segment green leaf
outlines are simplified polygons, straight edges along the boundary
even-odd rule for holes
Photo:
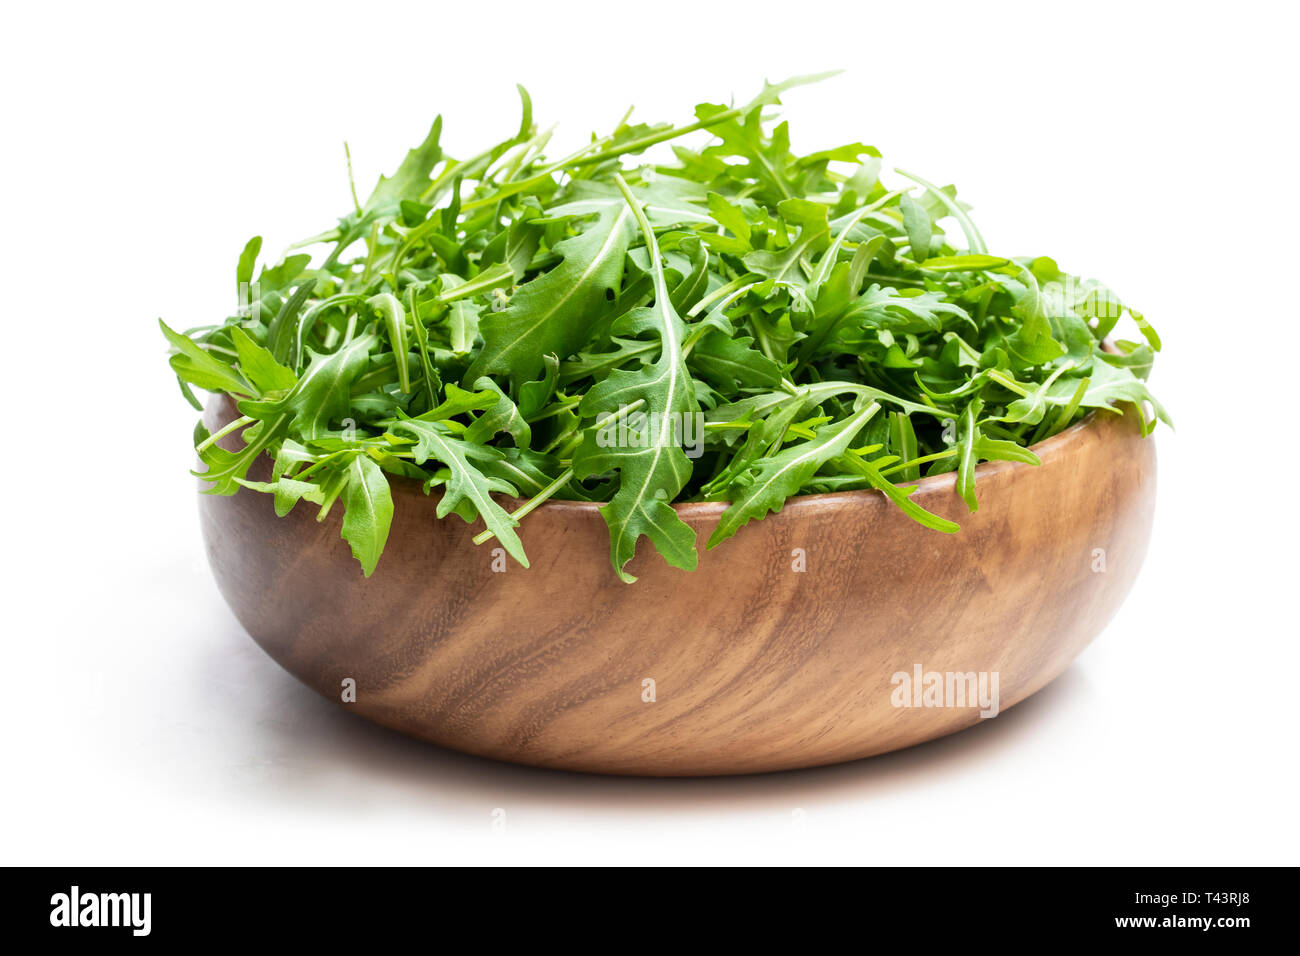
[[[309,441],[323,437],[329,433],[333,422],[340,422],[350,417],[352,385],[369,364],[369,350],[376,342],[375,335],[368,333],[353,340],[327,356],[311,352],[308,366],[290,393],[282,398],[272,401],[244,400],[237,405],[242,414],[264,419],[288,415],[297,437]]]
[[[907,515],[922,526],[945,533],[957,533],[960,529],[957,524],[932,513],[910,500],[910,496],[919,489],[917,485],[902,489],[895,485],[882,475],[877,464],[851,452],[840,460],[845,464],[846,468],[857,472],[863,476],[871,487],[882,492]]]
[[[560,264],[519,288],[506,309],[481,317],[478,327],[485,343],[466,376],[468,382],[492,373],[507,375],[515,388],[539,376],[547,353],[567,357],[585,344],[591,321],[606,301],[606,295],[617,288],[635,220],[626,206],[618,213],[606,207],[578,235],[558,242],[553,251],[563,259]]]
[[[181,380],[213,392],[224,391],[233,394],[251,395],[256,391],[229,365],[219,360],[192,340],[189,336],[176,332],[159,319],[160,327],[165,337],[178,352],[170,360],[171,366]]]
[[[818,429],[815,438],[789,446],[769,457],[763,459],[753,468],[749,483],[733,485],[729,506],[720,519],[708,541],[708,548],[712,549],[735,533],[752,519],[762,518],[770,512],[780,511],[787,499],[796,494],[824,464],[842,455],[859,431],[881,409],[877,403],[871,402],[839,422]]]
[[[751,235],[751,228],[741,208],[733,204],[716,192],[708,192],[707,199],[710,216],[733,235],[730,242],[715,247],[733,254],[742,254],[752,250]]]
[[[482,454],[481,446],[452,437],[443,423],[410,419],[397,422],[390,431],[396,436],[411,435],[416,441],[414,453],[417,465],[434,458],[448,467],[449,475],[436,511],[440,519],[455,510],[469,504],[509,554],[525,568],[529,566],[522,543],[514,529],[515,521],[491,496],[493,492],[514,495],[517,489],[501,479],[488,477],[475,464],[472,459]]]
[[[1026,368],[1051,362],[1065,353],[1065,349],[1053,338],[1051,325],[1044,311],[1039,287],[1036,279],[1028,269],[1020,267],[1019,278],[1023,284],[1015,294],[1016,298],[1012,311],[1021,321],[1019,328],[1006,339],[1007,346]]]
[[[500,391],[495,389],[473,392],[464,390],[453,384],[448,384],[445,389],[445,400],[435,407],[417,417],[420,421],[446,421],[473,411],[480,411],[492,407],[499,402]]]
[[[1042,463],[1039,457],[1031,450],[1011,441],[1000,440],[981,435],[977,439],[974,446],[976,455],[979,459],[989,461],[1003,460],[1020,462],[1036,466]]]
[[[298,480],[283,475],[270,482],[259,482],[249,481],[241,478],[236,480],[240,486],[256,491],[274,494],[274,510],[279,517],[286,516],[301,499],[320,505],[324,504],[324,492],[320,485],[313,482]]]
[[[254,236],[248,241],[240,255],[237,267],[237,285],[242,286],[251,283],[255,268],[256,259],[260,251],[262,243],[262,236]]]
[[[470,354],[479,336],[479,316],[481,307],[473,302],[469,296],[461,293],[466,283],[457,276],[447,274],[442,277],[444,293],[439,299],[449,303],[447,324],[448,332],[448,345],[452,353],[458,356]]]
[[[467,441],[484,445],[499,433],[510,434],[518,448],[528,448],[531,441],[531,429],[518,407],[492,379],[484,376],[474,384],[477,389],[497,394],[497,401],[485,410],[466,430],[464,436]]]
[[[282,391],[290,389],[297,383],[297,376],[293,371],[277,362],[269,351],[256,343],[242,328],[234,327],[231,334],[238,354],[240,370],[245,378],[263,394]]]
[[[892,412],[889,417],[890,435],[890,448],[903,462],[912,461],[919,455],[916,435],[910,417],[902,412]],[[901,478],[905,481],[920,479],[919,466],[911,466],[901,471]]]
[[[983,404],[980,399],[976,399],[966,405],[962,412],[960,423],[960,435],[958,443],[958,469],[956,489],[967,505],[969,511],[975,512],[979,507],[975,491],[975,467],[978,462],[978,446],[982,436],[979,429],[978,418]]]
[[[1000,268],[1007,265],[1010,260],[1004,258],[982,254],[933,256],[920,263],[921,267],[932,271],[945,272],[980,271]]]
[[[654,283],[654,306],[631,312],[624,328],[634,334],[652,331],[661,346],[657,361],[634,371],[613,371],[585,395],[580,414],[590,417],[618,411],[635,402],[642,402],[649,419],[643,429],[627,431],[627,441],[620,441],[606,429],[588,429],[572,463],[579,480],[610,471],[619,472],[618,490],[601,512],[611,532],[611,559],[620,577],[628,583],[636,579],[623,569],[635,554],[636,543],[642,535],[648,536],[665,559],[674,566],[690,570],[696,566],[695,533],[670,506],[692,473],[691,464],[682,447],[684,432],[693,425],[699,409],[681,348],[685,327],[672,305],[655,235],[640,205],[620,176],[616,177],[648,247]]]
[[[802,290],[807,282],[798,267],[802,259],[825,249],[829,244],[828,208],[822,204],[800,199],[787,199],[779,204],[778,211],[786,225],[797,227],[797,234],[787,247],[777,252],[761,251],[750,253],[744,257],[745,267],[779,284]]]
[[[1159,420],[1173,428],[1172,419],[1161,403],[1154,396],[1147,385],[1136,377],[1127,368],[1118,368],[1106,362],[1095,363],[1089,385],[1079,404],[1086,408],[1098,408],[1114,406],[1119,403],[1134,403],[1140,407],[1145,403],[1151,406]]]
[[[699,340],[691,351],[689,363],[691,369],[728,390],[749,387],[774,388],[782,382],[782,368],[752,346],[754,340],[750,337],[733,338],[711,328]]]
[[[285,289],[299,277],[310,262],[310,255],[300,254],[287,257],[275,266],[270,268],[264,268],[258,279],[260,290],[263,295],[270,291]]]
[[[911,255],[914,260],[921,261],[927,259],[930,255],[933,226],[928,214],[923,207],[910,196],[906,194],[900,197],[900,207],[903,213],[904,227],[908,237],[911,249]]]
[[[428,134],[422,143],[409,151],[392,178],[381,176],[376,186],[363,206],[363,214],[395,211],[402,199],[419,201],[425,188],[429,185],[430,174],[442,157],[440,142],[442,127],[442,118],[440,114],[435,119]]]
[[[367,300],[367,304],[379,314],[391,348],[398,357],[396,364],[399,378],[399,386],[402,392],[407,393],[411,391],[406,358],[408,351],[406,331],[406,312],[400,301],[393,294],[384,292],[376,295]]]
[[[244,430],[243,436],[248,444],[238,451],[229,451],[215,444],[209,446],[200,452],[200,459],[207,466],[204,471],[192,473],[211,484],[204,493],[218,495],[232,495],[238,492],[241,481],[255,460],[275,442],[281,439],[287,431],[290,420],[289,413],[282,412],[265,419]]]
[[[1048,405],[1050,391],[1059,377],[1073,367],[1073,363],[1067,363],[1056,368],[1047,379],[1037,385],[1024,396],[1011,403],[1003,420],[1013,422],[1023,422],[1027,424],[1036,424],[1041,421]]]
[[[345,508],[341,536],[349,542],[354,557],[361,565],[365,576],[369,577],[375,569],[388,537],[394,511],[388,480],[379,466],[368,455],[360,454],[353,458],[347,467],[347,481],[343,494]]]

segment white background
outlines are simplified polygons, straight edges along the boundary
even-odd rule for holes
[[[4,505],[3,862],[56,864],[464,862],[751,863],[1297,863],[1296,792],[1296,445],[1296,21],[1293,5],[927,4],[499,3],[484,4],[234,4],[137,6],[25,4],[6,12],[3,71]],[[1149,561],[1119,617],[1052,687],[995,720],[944,741],[852,765],[756,778],[689,781],[606,779],[510,767],[439,751],[370,726],[314,696],[261,654],[226,609],[202,560],[190,466],[192,413],[176,392],[155,320],[186,328],[230,313],[236,256],[250,234],[264,234],[268,252],[327,227],[350,206],[341,141],[349,139],[362,193],[444,114],[444,145],[463,156],[517,126],[516,80],[531,88],[541,125],[559,121],[555,156],[637,104],[642,120],[689,120],[695,102],[750,98],[763,80],[838,67],[847,74],[785,97],[798,149],[862,139],[883,149],[888,161],[960,188],[995,253],[1052,255],[1069,271],[1102,278],[1147,313],[1166,341],[1152,382],[1179,426],[1160,430],[1160,507]],[[506,810],[506,830],[492,831],[493,809]]]

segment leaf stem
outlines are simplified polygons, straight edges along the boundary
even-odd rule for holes
[[[599,162],[629,153],[641,151],[653,145],[703,129],[708,129],[744,115],[749,108],[733,108],[706,119],[681,127],[675,127],[655,133],[646,135],[614,148],[603,150],[572,162],[568,165],[577,167]]]
[[[574,475],[573,467],[568,467],[532,498],[510,515],[511,520],[516,524],[570,482]],[[473,543],[479,546],[496,535],[490,528],[473,537]]]
[[[242,416],[228,424],[194,447],[195,451],[201,453],[213,444],[225,437],[234,431],[247,426],[258,419],[248,416]]]
[[[885,476],[935,461],[955,456],[958,450],[954,447],[906,461],[881,469],[881,475]]]
[[[753,284],[762,277],[755,273],[746,273],[702,297],[685,315],[689,318],[693,318],[715,302],[741,290],[744,286]]]

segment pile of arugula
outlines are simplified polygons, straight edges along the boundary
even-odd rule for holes
[[[332,245],[317,266],[308,254],[290,254],[254,275],[261,239],[250,240],[237,264],[242,306],[221,324],[179,333],[162,324],[184,395],[201,409],[190,387],[231,395],[241,416],[214,435],[199,424],[194,440],[213,494],[233,494],[242,487],[272,494],[280,516],[305,499],[324,517],[342,501],[342,533],[367,576],[376,568],[391,524],[390,474],[441,491],[436,513],[476,521],[525,567],[518,521],[549,497],[596,501],[610,529],[612,563],[621,578],[642,535],[675,567],[696,567],[695,535],[670,506],[674,501],[728,501],[708,548],[798,495],[877,488],[920,525],[949,533],[958,527],[910,502],[907,481],[950,470],[969,509],[976,510],[975,464],[986,459],[1039,463],[1030,447],[1091,412],[1130,402],[1169,420],[1144,383],[1160,341],[1147,322],[1100,284],[1066,275],[1050,260],[992,256],[954,191],[900,171],[902,189],[882,184],[878,150],[858,142],[802,156],[791,153],[788,127],[764,115],[799,78],[766,89],[743,107],[700,104],[690,125],[620,125],[558,161],[543,157],[551,132],[535,129],[529,95],[521,88],[523,119],[515,135],[465,160],[452,159],[441,148],[441,117],[395,172],[329,230],[293,247]],[[625,169],[623,159],[697,130],[711,137],[699,150],[673,143],[673,163]],[[1146,339],[1099,347],[1126,311]],[[247,480],[251,463],[264,453],[274,460],[269,482]],[[692,420],[704,422],[694,458],[682,446]],[[938,223],[947,218],[961,227],[963,246],[951,246]],[[241,432],[241,450],[228,451],[217,440]],[[493,494],[529,499],[510,512]]]

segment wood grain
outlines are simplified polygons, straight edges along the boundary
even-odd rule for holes
[[[978,466],[979,512],[967,514],[949,475],[923,479],[913,501],[963,525],[955,536],[921,529],[875,491],[801,497],[709,552],[703,546],[724,505],[708,503],[677,506],[698,535],[700,565],[693,574],[666,566],[645,540],[630,568],[641,580],[626,586],[612,572],[606,526],[593,505],[551,501],[526,518],[519,530],[533,567],[494,571],[494,542],[475,547],[470,538],[483,526],[434,517],[435,501],[409,480],[393,479],[395,515],[389,542],[375,574],[366,581],[341,537],[338,510],[320,525],[307,505],[277,519],[269,494],[201,495],[202,525],[216,582],[241,623],[272,658],[325,697],[339,702],[344,678],[356,680],[356,702],[339,705],[380,724],[461,751],[530,765],[617,774],[696,775],[755,773],[846,761],[901,748],[966,728],[981,719],[975,707],[898,708],[890,700],[895,671],[998,672],[1002,712],[1052,681],[1107,624],[1129,590],[1145,555],[1154,511],[1156,472],[1155,442],[1140,437],[1133,414],[1094,416],[1036,447],[1042,467],[1002,462]],[[212,430],[235,417],[228,401],[216,400],[206,414]],[[642,700],[645,679],[655,681],[655,701]],[[804,549],[807,570],[796,571],[795,549]]]

